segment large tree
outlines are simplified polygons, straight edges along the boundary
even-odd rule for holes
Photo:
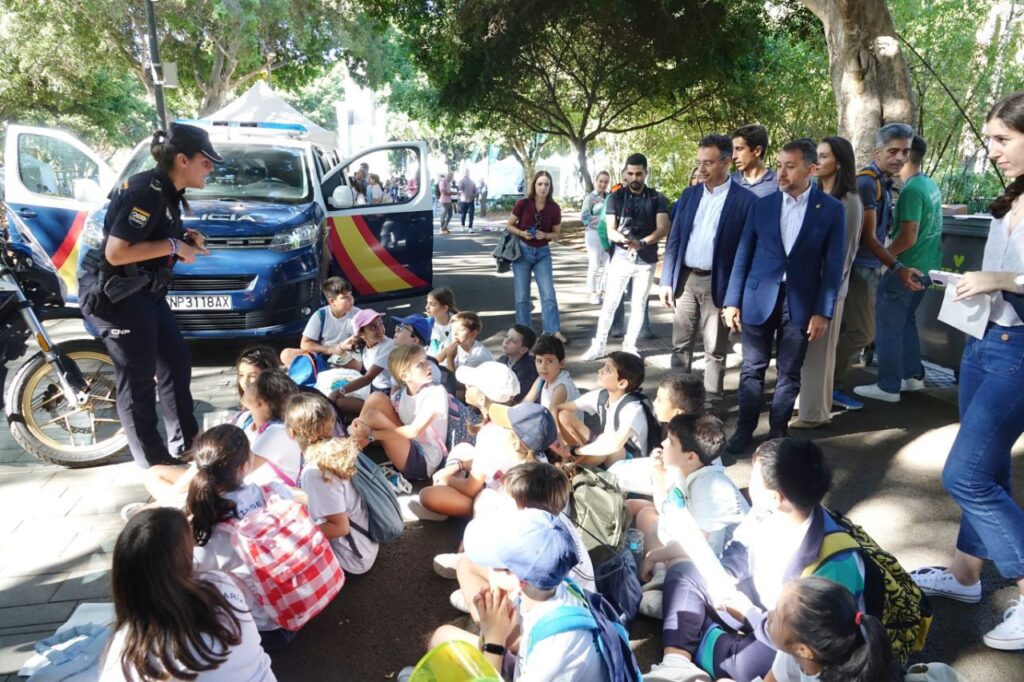
[[[366,0],[365,6],[400,30],[417,66],[424,71],[443,108],[453,116],[483,111],[489,128],[564,138],[575,149],[585,187],[593,188],[587,160],[589,146],[599,135],[634,131],[681,118],[703,106],[714,106],[714,82],[729,78],[738,57],[754,47],[765,3],[752,0],[637,0],[627,3],[610,0],[584,0],[560,4],[534,0],[455,0],[445,3],[411,3],[400,0]]]
[[[801,0],[821,21],[824,27],[828,49],[831,81],[838,111],[839,132],[852,141],[859,160],[870,158],[875,133],[881,125],[893,122],[912,123],[914,110],[910,74],[895,28],[887,0]]]

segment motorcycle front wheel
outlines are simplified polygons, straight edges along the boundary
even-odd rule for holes
[[[89,400],[82,406],[70,404],[65,398],[55,369],[40,351],[29,358],[13,376],[5,397],[8,424],[15,439],[25,450],[42,460],[70,468],[96,466],[120,459],[127,446],[127,439],[116,411],[116,384],[113,362],[101,342],[83,339],[61,343],[56,346],[66,358],[78,366],[88,385]]]

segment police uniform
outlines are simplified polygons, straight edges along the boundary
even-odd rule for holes
[[[141,466],[177,463],[174,457],[187,450],[198,431],[190,388],[191,357],[165,296],[176,257],[167,256],[116,267],[109,264],[104,257],[108,237],[113,236],[134,244],[146,241],[182,240],[187,236],[182,221],[182,194],[164,173],[154,170],[135,174],[112,192],[104,223],[102,245],[86,257],[80,277],[80,306],[86,321],[99,336],[113,360],[117,383],[117,410],[134,459]],[[167,438],[166,443],[158,432],[156,402],[157,391]],[[201,132],[207,148],[212,152],[205,131],[189,126],[172,126],[171,140],[185,127]]]

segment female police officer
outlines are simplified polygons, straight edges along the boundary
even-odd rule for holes
[[[165,297],[176,260],[193,263],[197,255],[208,255],[201,233],[183,228],[181,207],[189,208],[183,196],[186,188],[202,189],[214,163],[223,161],[211,146],[207,131],[194,126],[171,123],[169,135],[157,130],[150,147],[157,168],[131,176],[112,192],[104,224],[102,245],[85,256],[80,281],[80,305],[87,323],[99,334],[112,358],[117,378],[117,408],[134,460],[141,466],[176,462],[172,457],[187,449],[198,430],[190,388],[191,358]],[[164,443],[158,432],[155,395],[157,390],[168,441]]]

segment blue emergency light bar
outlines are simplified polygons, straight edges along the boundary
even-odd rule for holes
[[[206,127],[245,129],[251,131],[281,132],[296,135],[303,135],[308,134],[308,128],[304,125],[296,123],[241,121],[220,121],[205,119],[179,119],[175,122]]]

